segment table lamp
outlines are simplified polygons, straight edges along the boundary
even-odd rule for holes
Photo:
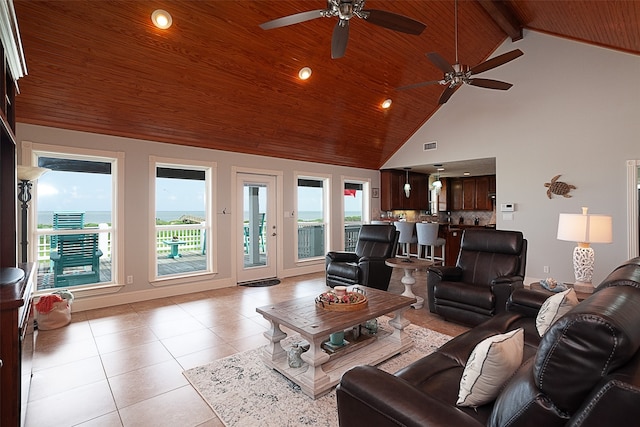
[[[595,215],[587,213],[588,207],[582,207],[582,214],[574,214],[560,213],[559,218],[557,235],[557,239],[567,241],[578,242],[573,252],[573,263],[576,281],[574,285],[576,292],[592,293],[594,289],[592,282],[593,268],[595,257],[594,250],[590,246],[591,243],[612,243],[612,217],[605,215]]]

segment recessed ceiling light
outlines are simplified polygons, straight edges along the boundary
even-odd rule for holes
[[[465,176],[469,176],[470,174],[470,172],[464,172],[463,175]]]
[[[171,15],[167,12],[161,9],[157,9],[152,13],[151,17],[153,24],[157,27],[161,29],[168,29],[172,24],[172,19]]]
[[[387,99],[382,102],[381,106],[383,109],[387,109],[390,108],[391,104],[392,104],[392,100],[391,99]]]
[[[312,73],[312,69],[309,67],[302,67],[304,68],[300,69],[298,75],[301,80],[305,80],[309,78],[310,77]]]

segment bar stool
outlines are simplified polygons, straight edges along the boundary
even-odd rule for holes
[[[441,261],[444,266],[445,260],[445,239],[438,237],[439,224],[435,223],[417,223],[416,228],[418,248],[417,251],[417,257],[431,260],[432,261]],[[436,258],[435,254],[435,246],[441,246],[441,256]],[[424,247],[424,257],[420,257],[423,252]]]
[[[410,254],[410,245],[418,242],[416,234],[416,223],[412,222],[400,221],[395,221],[394,224],[397,230],[400,232],[398,242],[398,252],[402,252],[397,255],[408,257],[413,255],[417,257],[417,254]]]

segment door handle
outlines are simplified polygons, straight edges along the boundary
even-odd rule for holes
[[[271,236],[276,236],[276,235],[275,231],[274,234],[273,232]]]

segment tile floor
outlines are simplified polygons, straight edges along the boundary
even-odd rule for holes
[[[326,290],[323,273],[285,279],[277,286],[262,288],[235,287],[123,305],[108,308],[72,313],[72,324],[60,329],[38,332],[33,364],[33,374],[25,426],[152,426],[156,427],[169,426],[223,426],[221,422],[182,375],[182,371],[239,352],[265,345],[267,341],[262,334],[269,324],[255,311],[255,307],[303,296],[313,297]],[[446,322],[423,309],[409,309],[407,316],[413,323],[451,335],[457,335],[468,328]],[[404,288],[400,282],[401,272],[394,272],[389,291],[400,294]],[[416,294],[425,296],[426,274],[417,272]]]

